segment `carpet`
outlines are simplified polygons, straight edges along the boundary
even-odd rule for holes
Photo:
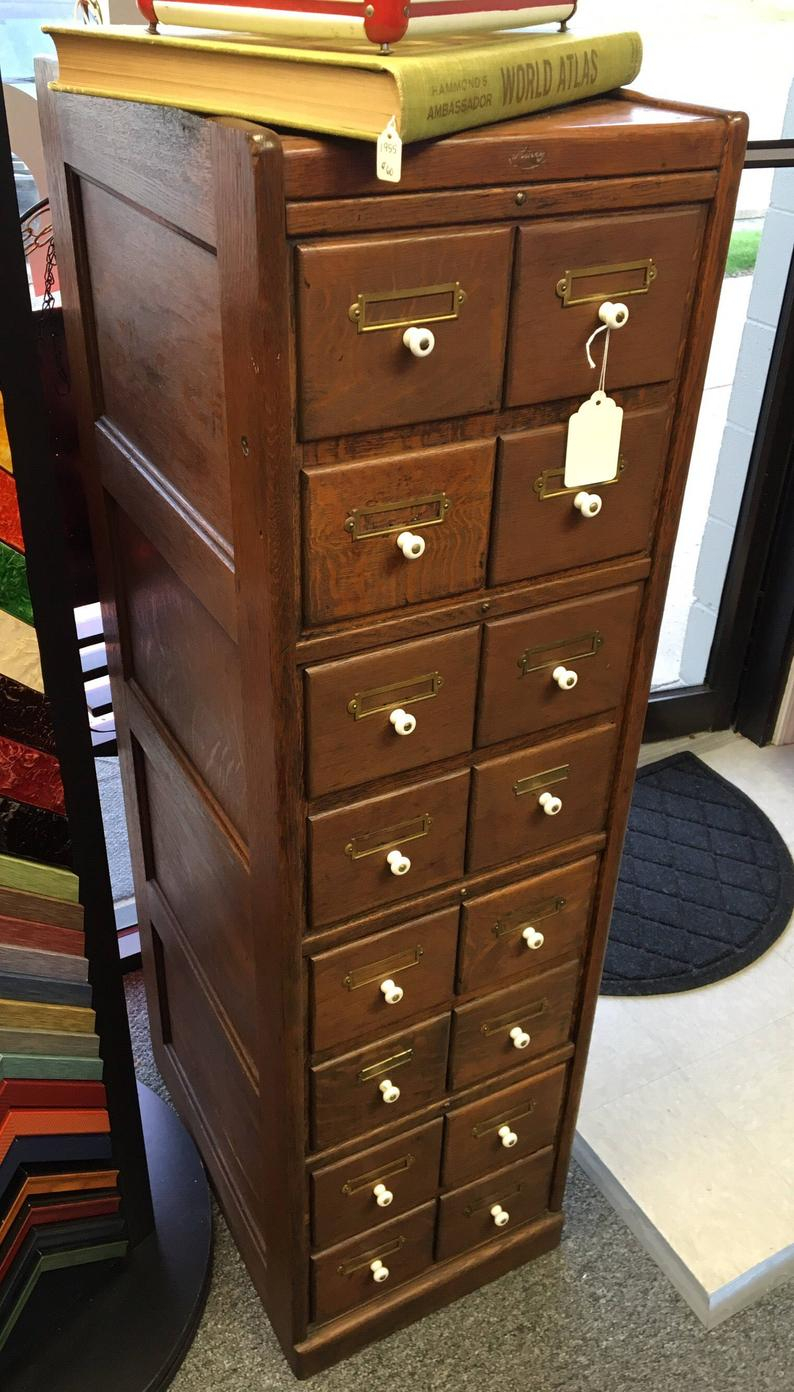
[[[686,751],[641,768],[636,779],[608,943],[601,994],[626,996],[686,991],[715,982],[739,971],[768,949],[785,928],[794,908],[794,863],[778,831],[751,798]]]

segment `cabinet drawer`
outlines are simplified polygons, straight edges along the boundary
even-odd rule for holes
[[[564,1064],[503,1091],[458,1109],[446,1117],[442,1182],[445,1187],[463,1184],[477,1177],[507,1166],[554,1142],[562,1103],[566,1072]]]
[[[548,1199],[554,1155],[550,1147],[531,1158],[493,1175],[445,1195],[440,1199],[436,1259],[443,1262],[473,1247],[511,1233],[519,1226],[541,1216],[546,1210]]]
[[[483,745],[565,724],[570,721],[612,710],[621,705],[627,681],[642,587],[637,585],[623,590],[599,594],[486,624],[483,642],[482,689],[477,728],[477,745]]]
[[[374,1044],[313,1068],[311,1072],[313,1113],[312,1129],[314,1149],[320,1149],[347,1139],[351,1136],[393,1122],[445,1093],[449,1023],[449,1015],[445,1014],[410,1030],[383,1038]]]
[[[456,956],[459,910],[453,907],[311,958],[313,1047],[318,1051],[362,1035],[400,1027],[402,1019],[447,1003],[453,991]],[[391,981],[395,990],[382,991],[382,986]]]
[[[310,797],[370,781],[471,749],[478,669],[480,629],[470,628],[308,668],[304,674],[307,734],[307,784]]]
[[[500,405],[511,256],[511,230],[504,227],[462,232],[439,232],[339,240],[298,246],[296,265],[300,420],[303,439],[342,435],[493,409]],[[417,357],[403,341],[407,328],[428,327]]]
[[[403,1133],[397,1138],[316,1171],[311,1176],[313,1239],[316,1246],[325,1247],[361,1232],[376,1228],[435,1197],[438,1189],[442,1128],[443,1122],[439,1118],[425,1126]]]
[[[605,824],[617,742],[617,728],[605,725],[475,765],[473,772],[471,824],[468,869],[472,871],[533,854],[552,845],[601,830]]]
[[[543,576],[649,550],[665,466],[670,417],[667,407],[625,413],[623,422],[620,471],[615,481],[584,490],[599,495],[602,509],[593,517],[579,511],[573,502],[580,489],[565,487],[564,477],[568,423],[504,437],[500,443],[489,568],[489,584],[496,585]]]
[[[598,308],[603,301],[624,302],[631,313],[627,325],[611,334],[606,382],[608,390],[673,379],[688,318],[706,213],[702,207],[684,207],[643,214],[612,215],[538,223],[520,228],[512,310],[506,404],[512,406],[589,395],[596,389],[598,374],[589,368],[585,353],[586,340],[599,325]],[[594,344],[595,362],[601,364],[604,334]]]
[[[432,1202],[404,1217],[384,1225],[376,1234],[369,1234],[312,1256],[313,1317],[316,1322],[326,1321],[377,1298],[425,1270],[432,1264],[436,1203]],[[376,1269],[381,1278],[376,1279]]]
[[[581,955],[589,923],[598,865],[597,857],[547,873],[472,900],[464,905],[462,910],[459,989],[463,992],[484,988],[490,989],[504,980],[520,975],[529,976],[556,962]]]
[[[483,584],[490,515],[495,446],[492,441],[416,452],[396,457],[306,471],[302,478],[304,534],[304,613],[308,625],[372,613],[480,588]],[[420,537],[425,547],[403,548],[398,540],[406,531]]]
[[[469,774],[467,770],[416,785],[393,794],[370,798],[333,811],[309,816],[311,882],[310,899],[312,921],[317,925],[351,917],[373,907],[390,903],[462,875],[463,867]],[[400,851],[400,857],[388,858],[392,851]],[[410,868],[403,869],[406,858]]]
[[[459,1007],[453,1013],[453,1035],[450,1064],[450,1088],[457,1089],[529,1061],[570,1040],[580,967],[578,961],[554,969],[535,978]]]

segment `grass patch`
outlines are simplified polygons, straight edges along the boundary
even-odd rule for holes
[[[726,267],[726,277],[738,277],[752,274],[756,264],[760,242],[762,229],[758,228],[751,230],[734,229],[730,242]]]

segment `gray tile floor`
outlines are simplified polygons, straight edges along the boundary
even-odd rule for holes
[[[415,1392],[472,1392],[486,1388],[501,1392],[681,1392],[790,1392],[794,1387],[794,1284],[781,1288],[709,1333],[705,1330],[583,1173],[573,1168],[566,1200],[567,1223],[559,1250],[502,1279],[316,1377],[309,1385],[320,1392],[389,1392],[409,1387]],[[223,1219],[216,1211],[213,1277],[206,1310],[193,1346],[172,1385],[173,1392],[282,1392],[297,1385],[283,1359]],[[166,1095],[152,1060],[141,979],[128,978],[128,998],[136,1066],[142,1080]]]

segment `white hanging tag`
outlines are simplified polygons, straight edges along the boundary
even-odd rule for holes
[[[595,339],[604,332],[604,348],[598,388],[569,419],[564,476],[565,488],[580,488],[615,480],[618,472],[623,409],[606,395],[605,384],[611,332],[624,328],[630,313],[624,304],[606,301],[599,306],[600,325],[590,336],[585,346],[586,358],[591,369],[596,368],[590,349]]]
[[[376,170],[377,178],[383,181],[399,183],[401,176],[402,140],[396,128],[394,116],[392,117],[378,137],[376,151]]]
[[[569,420],[564,478],[565,488],[578,488],[607,482],[617,477],[623,410],[599,388],[580,407]]]

